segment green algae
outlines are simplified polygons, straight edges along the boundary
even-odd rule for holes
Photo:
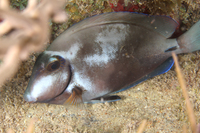
[[[27,0],[12,0],[10,1],[11,5],[11,8],[22,10],[24,10],[26,8],[27,4]]]

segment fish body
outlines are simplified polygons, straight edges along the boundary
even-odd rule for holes
[[[32,75],[24,95],[25,100],[29,102],[39,102],[57,104],[86,102],[90,103],[94,100],[98,100],[102,98],[112,101],[120,99],[119,97],[111,96],[109,94],[125,90],[151,77],[164,73],[170,69],[173,64],[173,60],[171,57],[171,53],[173,50],[176,54],[192,52],[200,49],[200,37],[200,22],[197,22],[191,29],[181,36],[177,38],[170,38],[178,25],[173,19],[165,16],[151,16],[140,14],[125,12],[118,12],[116,13],[108,13],[92,17],[84,20],[76,24],[68,29],[57,38],[53,42],[38,58],[33,69]]]

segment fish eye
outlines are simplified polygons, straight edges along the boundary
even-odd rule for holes
[[[53,58],[53,60],[51,57],[50,62],[47,66],[47,68],[46,66],[47,70],[51,72],[57,70],[59,67],[60,69],[60,62],[57,58]]]

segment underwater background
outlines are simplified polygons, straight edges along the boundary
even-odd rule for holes
[[[147,125],[145,129],[145,133],[182,132],[183,125],[187,125],[189,129],[189,124],[184,99],[182,95],[182,91],[178,82],[174,67],[166,73],[155,77],[144,82],[128,90],[118,93],[122,100],[111,103],[87,104],[77,106],[67,105],[63,106],[59,105],[40,104],[38,103],[33,104],[25,102],[23,99],[23,95],[29,80],[34,63],[38,54],[33,54],[28,61],[23,62],[16,76],[2,86],[2,92],[0,92],[0,133],[4,133],[10,128],[17,132],[23,132],[27,130],[31,118],[37,118],[35,125],[35,133],[46,132],[53,133],[60,132],[70,133],[77,132],[95,132],[116,133],[120,132],[124,133],[131,132],[129,133],[136,132],[138,127],[143,119],[147,119]],[[54,39],[67,28],[73,24],[83,19],[100,13],[118,11],[132,11],[150,14],[153,15],[166,15],[171,17],[180,23],[180,27],[177,30],[177,34],[181,34],[192,26],[196,22],[200,19],[200,2],[195,0],[137,0],[133,1],[113,0],[70,0],[66,5],[66,11],[70,16],[70,20],[63,24],[57,25],[59,24],[50,23],[52,26],[52,37],[50,42]],[[197,123],[200,123],[200,52],[198,51],[192,53],[179,55],[179,61],[185,78],[190,99],[193,104]],[[11,0],[11,4],[16,8],[22,10],[26,5],[26,0],[17,1]]]

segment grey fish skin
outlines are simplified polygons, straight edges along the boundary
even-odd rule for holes
[[[84,20],[74,25],[63,33],[52,43],[48,49],[39,56],[36,62],[27,88],[24,95],[24,99],[29,102],[36,102],[58,104],[62,104],[72,98],[77,100],[76,103],[83,102],[89,103],[98,98],[103,97],[108,97],[111,93],[123,90],[125,88],[145,80],[156,75],[163,73],[169,70],[173,64],[173,60],[166,60],[170,58],[173,50],[176,54],[192,52],[200,49],[200,22],[198,22],[188,31],[179,37],[174,39],[170,39],[178,24],[171,18],[163,16],[151,16],[126,12],[119,12],[115,13],[108,13],[92,17]],[[80,94],[81,98],[75,97]]]

